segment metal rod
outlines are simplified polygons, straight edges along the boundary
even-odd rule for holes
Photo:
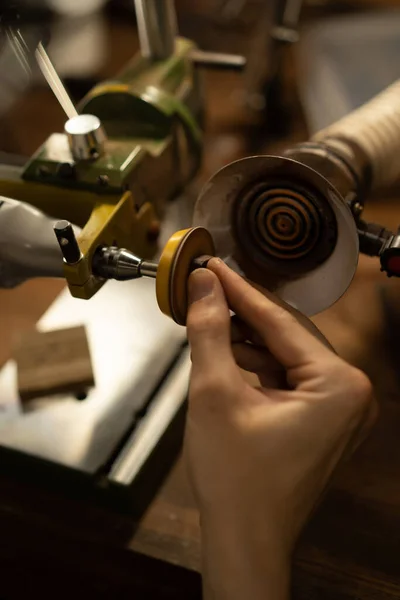
[[[177,23],[175,9],[173,0],[134,0],[136,11],[141,52],[144,57],[154,61],[166,59],[174,53],[175,45],[175,38],[177,34]]]
[[[63,84],[42,43],[39,43],[35,53],[38,64],[46,80],[69,119],[70,119],[79,115]]]
[[[139,268],[141,276],[145,276],[155,278],[157,275],[158,263],[147,261],[142,261]]]
[[[56,236],[65,261],[69,264],[75,264],[81,259],[81,252],[72,226],[67,220],[60,220],[55,223],[54,230]]]
[[[298,28],[300,16],[303,3],[303,0],[286,0],[283,7],[282,22],[278,24],[285,27]]]
[[[240,71],[244,69],[246,65],[246,59],[244,56],[240,55],[204,51],[196,49],[191,52],[191,59],[196,66],[219,69],[230,70],[236,70]]]

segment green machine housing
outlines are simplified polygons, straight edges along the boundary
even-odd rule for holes
[[[201,162],[203,101],[198,71],[190,56],[195,47],[191,41],[177,37],[174,54],[164,60],[152,62],[138,54],[115,79],[99,84],[83,99],[78,108],[80,114],[92,114],[100,119],[108,137],[104,154],[93,160],[74,161],[66,133],[53,133],[28,162],[21,172],[0,173],[0,193],[29,203],[56,218],[68,220],[83,229],[78,239],[82,258],[74,265],[65,265],[64,271],[72,295],[81,298],[91,298],[105,282],[92,273],[91,265],[94,252],[100,245],[115,245],[126,248],[145,258],[151,258],[156,251],[159,226],[166,202],[176,196],[195,175]]]

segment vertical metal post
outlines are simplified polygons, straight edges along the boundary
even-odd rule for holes
[[[177,34],[177,23],[174,2],[174,0],[134,0],[137,18],[139,36],[142,55],[147,58],[154,61],[166,59],[174,52],[175,44],[175,38]]]
[[[285,27],[297,29],[299,24],[300,15],[303,3],[303,0],[286,0],[283,4],[281,8],[281,20],[280,25]]]

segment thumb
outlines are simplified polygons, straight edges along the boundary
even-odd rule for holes
[[[227,370],[236,369],[236,365],[231,348],[230,319],[229,310],[222,287],[216,275],[206,269],[197,269],[190,275],[188,284],[189,306],[187,321],[187,332],[192,354],[193,373],[198,372],[209,375],[215,372],[216,376],[226,374]]]

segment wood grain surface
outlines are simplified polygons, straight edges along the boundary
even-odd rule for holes
[[[22,335],[13,348],[12,357],[16,361],[19,394],[22,402],[62,393],[85,393],[86,390],[94,385],[94,376],[85,326],[79,326],[71,328],[43,332],[34,329]]]

